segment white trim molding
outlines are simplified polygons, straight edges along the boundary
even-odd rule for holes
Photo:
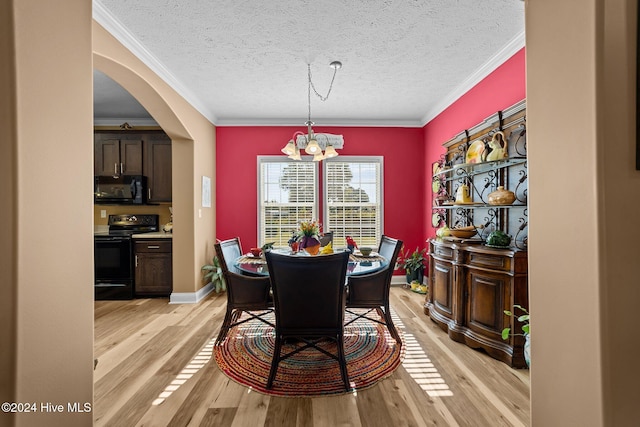
[[[169,304],[194,304],[199,302],[208,295],[214,290],[213,283],[208,283],[207,285],[195,292],[179,293],[175,292],[171,292]]]
[[[113,16],[103,4],[98,0],[92,0],[93,7],[92,16],[95,21],[102,26],[124,46],[129,50],[189,103],[213,124],[216,124],[216,117],[197,96],[189,90],[147,49],[143,46],[117,18]]]
[[[471,89],[482,80],[504,63],[516,53],[525,46],[525,32],[523,30],[518,34],[494,56],[487,61],[461,84],[440,101],[436,106],[426,113],[422,120],[422,126],[427,124]]]

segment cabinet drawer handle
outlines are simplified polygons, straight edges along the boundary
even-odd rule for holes
[[[123,174],[124,174],[124,168],[123,163],[120,163],[120,173]]]
[[[148,192],[148,200],[151,200],[151,190],[149,187]]]
[[[146,248],[151,249],[158,249],[161,247],[158,245],[148,245],[148,247]]]
[[[117,164],[118,163],[114,163],[114,175],[118,175]]]
[[[137,269],[138,265],[138,257],[136,254],[135,259],[135,266]]]

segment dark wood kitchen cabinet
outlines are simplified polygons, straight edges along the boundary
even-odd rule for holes
[[[169,296],[172,291],[172,242],[170,238],[163,239],[135,239],[134,249],[135,257],[135,281],[134,288],[136,296]]]
[[[172,199],[172,147],[171,140],[165,132],[161,130],[126,131],[122,130],[95,130],[94,135],[94,170],[96,176],[143,175],[147,177],[147,203],[170,203]]]
[[[100,176],[143,175],[143,149],[142,136],[139,134],[133,134],[106,132],[96,132],[94,138],[94,167],[95,175]]]
[[[502,328],[510,327],[512,331],[520,331],[520,326],[515,319],[504,314],[504,310],[512,310],[514,303],[528,308],[528,293],[527,252],[516,249],[493,249],[476,243],[468,244],[437,239],[431,239],[429,243],[429,280],[430,284],[425,309],[433,321],[437,323],[453,340],[464,343],[473,348],[482,349],[495,358],[515,367],[522,368],[526,367],[523,350],[524,340],[522,336],[512,336],[506,341],[501,338]]]
[[[162,132],[145,135],[144,148],[144,174],[147,178],[147,198],[149,203],[172,202],[172,148],[170,138]]]

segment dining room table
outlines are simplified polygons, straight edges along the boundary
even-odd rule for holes
[[[363,255],[356,249],[350,255],[347,267],[347,276],[354,276],[368,274],[384,269],[389,263],[389,261],[376,252],[372,252],[367,256]],[[257,256],[249,253],[240,256],[234,262],[234,267],[246,274],[254,276],[265,276],[269,274],[266,260],[263,253]],[[299,257],[322,256],[321,254],[315,255],[310,255],[303,251],[292,251],[288,249],[272,249],[272,251],[283,254]],[[339,248],[334,251],[340,251]]]

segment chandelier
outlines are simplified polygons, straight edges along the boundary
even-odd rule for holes
[[[312,161],[320,161],[329,158],[338,156],[336,148],[341,149],[344,143],[342,135],[336,135],[324,133],[314,133],[312,127],[314,123],[311,119],[311,89],[324,102],[329,98],[337,71],[343,64],[339,61],[334,61],[330,63],[330,67],[334,69],[333,76],[328,90],[326,96],[322,96],[316,89],[312,82],[311,67],[308,63],[308,120],[304,123],[307,127],[307,135],[299,131],[295,132],[289,141],[281,151],[291,159],[296,160],[301,160],[300,149],[304,149],[307,154],[314,156]]]

